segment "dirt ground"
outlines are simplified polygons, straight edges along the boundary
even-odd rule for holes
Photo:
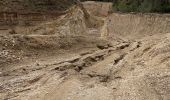
[[[62,15],[59,19],[38,25],[27,29],[17,30],[15,34],[11,34],[7,31],[0,35],[0,100],[170,100],[170,22],[170,18],[169,14],[165,15],[155,14],[122,14],[114,13],[103,18],[95,16],[91,16],[89,20],[86,18],[84,13],[81,8],[77,7],[71,8],[69,13]]]

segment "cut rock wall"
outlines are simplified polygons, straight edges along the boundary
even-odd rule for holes
[[[33,25],[40,22],[46,21],[52,19],[54,20],[58,18],[58,16],[63,14],[65,13],[55,13],[57,12],[51,13],[39,13],[37,12],[33,13],[35,12],[25,13],[9,12],[1,12],[0,15],[0,24],[1,28],[4,26],[10,26],[19,25],[26,26]]]
[[[98,16],[105,17],[109,15],[109,13],[112,9],[112,3],[108,3],[104,2],[106,3],[102,2],[88,1],[84,2],[83,3],[84,7],[92,14]]]
[[[170,33],[170,15],[168,14],[134,14],[127,14],[117,13],[113,13],[113,14],[109,16],[107,20],[107,24],[108,28],[107,29],[110,36],[108,37],[114,37],[119,36],[129,38],[127,39],[141,38],[145,36],[151,36],[159,33],[161,34]]]

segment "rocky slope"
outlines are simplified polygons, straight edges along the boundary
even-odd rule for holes
[[[170,41],[169,14],[165,15],[153,14],[122,14],[114,13],[103,18],[98,17],[91,15],[87,16],[81,7],[74,6],[72,9],[68,10],[68,13],[58,18],[58,19],[29,28],[26,33],[19,31],[14,34],[2,34],[0,37],[0,99],[5,100],[169,100],[170,86]]]

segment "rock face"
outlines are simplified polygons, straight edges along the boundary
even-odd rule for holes
[[[50,20],[54,20],[58,18],[58,16],[65,14],[65,12],[59,12],[55,11],[57,12],[42,13],[44,12],[40,13],[42,12],[1,12],[0,15],[0,24],[1,28],[0,29],[3,29],[6,25],[6,28],[10,27],[19,26],[36,26],[34,25],[39,24],[46,21]]]
[[[83,3],[84,7],[92,14],[96,16],[99,16],[104,17],[108,16],[109,13],[112,9],[112,3],[100,2],[90,1],[86,1],[84,2]]]
[[[125,37],[129,39],[135,38],[139,38],[150,35],[154,35],[158,33],[165,34],[170,32],[170,15],[168,14],[134,14],[124,14],[114,13],[110,15],[107,20],[108,30],[108,34],[109,32],[110,37],[117,37],[115,36]]]
[[[129,14],[117,13],[113,13],[108,16],[109,12],[112,10],[112,3],[99,2],[91,1],[87,1],[83,2],[84,7],[88,10],[88,12],[94,15],[102,17],[107,16],[109,17],[105,19],[103,26],[101,29],[101,36],[105,38],[108,36],[109,37],[118,37],[123,39],[123,37],[125,37],[129,39],[136,38],[140,38],[149,34],[150,35],[156,34],[159,33],[169,33],[170,31],[170,15],[168,14],[162,14],[164,15],[158,14],[151,14],[133,13]]]
[[[38,0],[40,1],[34,0],[1,0],[0,3],[0,12],[6,11],[13,12],[42,12],[57,11],[55,10],[60,11],[64,11],[68,9],[73,3],[73,0]]]
[[[65,14],[65,12],[69,7],[73,5],[73,1],[71,0],[49,0],[38,0],[40,1],[32,0],[1,0],[0,3],[0,23],[1,29],[6,28],[7,28],[18,25],[23,26],[27,26],[36,25],[37,23],[41,23],[45,21],[52,20],[56,19],[58,16]],[[4,27],[5,26],[7,27]]]
[[[23,30],[22,32],[17,30],[12,30],[7,34],[0,34],[0,100],[169,100],[170,96],[170,44],[169,15],[151,14],[123,14],[115,13],[111,14],[106,17],[98,17],[88,14],[83,7],[80,5],[71,7],[67,12],[67,13],[59,17],[55,20],[49,21]],[[98,36],[91,34],[95,32]]]

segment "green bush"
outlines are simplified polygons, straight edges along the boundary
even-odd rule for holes
[[[170,0],[92,0],[94,1],[109,2],[113,2],[113,11],[128,12],[145,12],[147,13],[151,12],[151,13],[153,12],[164,13],[170,13]],[[80,0],[83,1],[90,1],[88,0]]]
[[[140,12],[151,12],[153,8],[152,5],[153,7],[152,2],[151,0],[144,0],[141,4],[138,9],[139,9]]]
[[[113,2],[113,9],[114,11],[129,12],[164,12],[169,13],[170,11],[170,1],[166,0],[117,0]]]

